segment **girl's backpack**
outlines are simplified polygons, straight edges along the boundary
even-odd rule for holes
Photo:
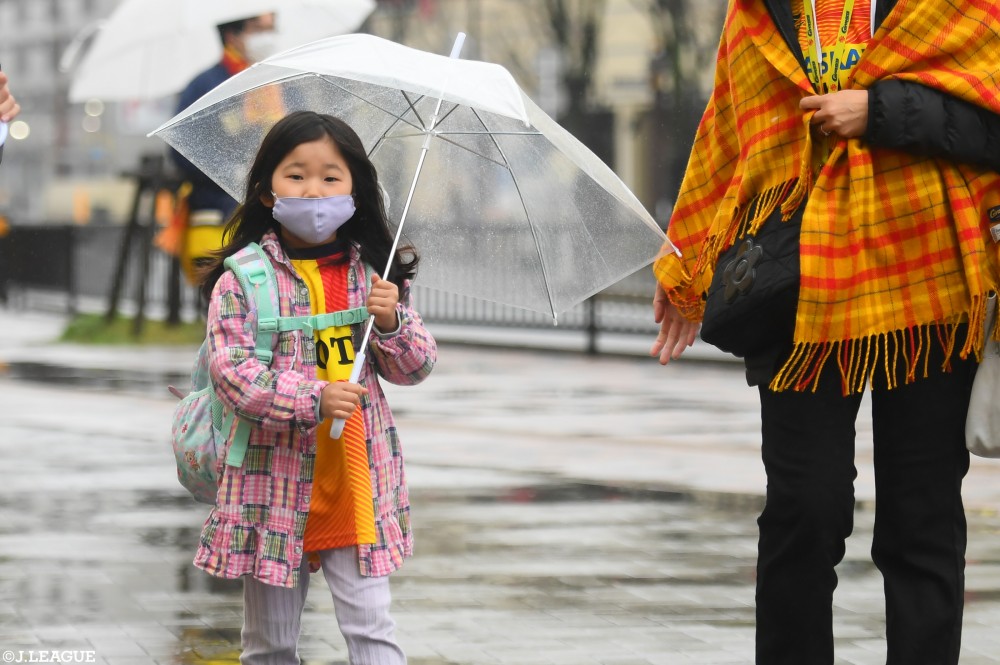
[[[200,503],[215,504],[224,459],[227,465],[238,467],[242,465],[246,453],[252,426],[248,421],[227,410],[217,396],[209,372],[209,340],[205,339],[198,351],[192,373],[192,391],[183,397],[175,409],[172,420],[171,437],[179,482]],[[271,264],[263,249],[256,242],[226,259],[224,266],[235,274],[245,295],[252,299],[258,313],[255,334],[255,353],[258,360],[269,366],[273,357],[273,343],[276,333],[299,329],[311,333],[315,330],[364,322],[369,314],[364,307],[312,316],[294,317],[276,316],[279,311],[277,282]]]

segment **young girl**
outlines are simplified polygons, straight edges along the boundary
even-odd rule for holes
[[[225,579],[244,576],[245,619],[242,635],[242,664],[298,663],[297,642],[310,573],[321,569],[333,595],[338,623],[347,643],[351,664],[405,664],[405,656],[394,641],[388,577],[412,551],[408,495],[396,427],[376,376],[397,384],[416,384],[426,377],[436,361],[436,344],[409,303],[409,281],[418,261],[411,247],[404,250],[410,261],[394,256],[388,281],[376,275],[370,266],[386,266],[392,241],[376,173],[357,134],[339,118],[299,111],[278,122],[265,137],[250,171],[245,199],[226,227],[227,242],[202,287],[209,293],[210,371],[221,401],[254,426],[242,467],[225,466],[216,503],[202,531],[194,565]],[[234,276],[221,261],[257,241],[267,254],[276,274],[281,316],[307,316],[365,306],[375,318],[375,329],[359,385],[347,383],[363,325],[341,326],[306,334],[299,330],[278,334],[270,366],[255,357],[256,310]],[[341,438],[331,439],[331,421],[336,418],[348,420]]]

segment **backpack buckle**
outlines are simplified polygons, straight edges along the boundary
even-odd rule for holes
[[[274,333],[278,331],[278,322],[276,317],[263,317],[258,319],[257,328],[258,332],[270,333]]]
[[[367,308],[364,306],[340,312],[342,316],[342,321],[341,325],[351,325],[361,323],[365,321],[369,315]]]

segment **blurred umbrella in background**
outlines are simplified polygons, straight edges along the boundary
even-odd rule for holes
[[[69,100],[74,103],[95,99],[110,101],[154,99],[178,93],[194,76],[220,60],[222,48],[216,25],[275,12],[276,48],[283,50],[325,37],[355,31],[375,8],[375,0],[124,0],[107,19],[84,29],[65,52],[59,67],[73,72]],[[84,55],[74,67],[82,49]]]

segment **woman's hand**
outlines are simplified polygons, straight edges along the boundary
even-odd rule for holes
[[[841,90],[830,94],[806,97],[800,101],[800,108],[805,111],[816,110],[809,123],[825,136],[835,135],[841,138],[857,138],[863,136],[867,128],[868,118],[868,90]]]
[[[320,415],[322,420],[333,418],[345,420],[349,419],[355,410],[360,404],[361,397],[369,392],[360,385],[343,381],[330,383],[323,388],[320,398]]]
[[[20,111],[20,107],[9,90],[8,81],[6,74],[0,72],[0,121],[8,122],[14,119]]]
[[[657,284],[653,300],[654,316],[655,322],[660,324],[660,331],[650,350],[650,355],[654,357],[659,356],[659,362],[664,365],[668,364],[670,360],[679,358],[687,347],[692,346],[700,326],[696,323],[687,320],[669,300],[661,286]]]
[[[399,294],[398,287],[392,282],[381,279],[377,274],[372,274],[371,285],[367,305],[368,312],[375,317],[375,325],[380,332],[390,332],[395,330],[399,324],[396,308],[399,301]]]

